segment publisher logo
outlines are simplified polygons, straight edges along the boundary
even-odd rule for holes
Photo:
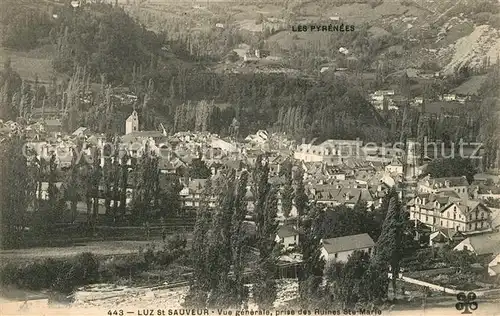
[[[475,301],[477,297],[475,293],[474,292],[470,292],[466,295],[464,292],[460,292],[457,296],[458,301],[455,306],[458,311],[463,310],[462,314],[471,314],[471,310],[473,311],[477,309],[479,304]]]

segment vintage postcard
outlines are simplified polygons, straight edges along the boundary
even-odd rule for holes
[[[493,0],[0,0],[0,315],[197,316],[471,315],[500,316],[500,1]]]

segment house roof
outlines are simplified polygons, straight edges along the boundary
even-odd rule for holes
[[[134,110],[129,117],[127,117],[126,121],[130,121],[135,120],[138,116],[137,112]]]
[[[488,208],[481,203],[482,202],[471,200],[461,200],[457,201],[455,200],[453,201],[441,208],[441,212],[443,212],[450,208],[452,206],[456,206],[460,210],[463,215],[466,215],[477,208],[477,207],[482,206],[483,209],[489,212],[491,212]]]
[[[450,239],[444,233],[440,231],[436,231],[431,234],[429,238],[434,242],[446,242]]]
[[[190,191],[197,192],[199,192],[203,190],[207,182],[207,179],[193,179],[189,182],[188,186]]]
[[[478,173],[474,175],[474,180],[479,181],[485,181],[489,179],[493,180],[494,182],[498,182],[498,181],[500,178],[498,175],[489,174],[483,173]]]
[[[480,255],[491,254],[500,254],[500,233],[495,233],[491,234],[486,234],[474,236],[469,237],[468,239],[476,254]]]
[[[445,200],[448,201],[450,197],[451,198],[460,198],[460,196],[454,190],[450,189],[444,189],[439,192],[440,195],[438,196],[437,197],[438,202],[442,203],[440,204],[446,203]],[[444,202],[441,202],[442,201]]]
[[[81,135],[87,131],[87,128],[85,127],[79,127],[79,128],[75,130],[72,134],[73,136],[77,136]]]
[[[466,177],[448,177],[444,178],[433,178],[428,180],[430,185],[436,187],[446,187],[447,183],[449,187],[464,186],[468,186],[468,183]]]
[[[464,236],[461,232],[454,230],[456,229],[450,228],[442,228],[437,231],[437,232],[441,233],[443,236],[451,240],[459,238]]]
[[[156,131],[137,131],[122,136],[122,140],[125,141],[131,141],[137,138],[153,138],[164,137],[166,136],[162,133],[164,132]]]
[[[500,264],[496,264],[498,265],[488,267],[493,271],[494,271],[496,275],[500,274]]]
[[[56,119],[48,119],[44,121],[44,124],[47,126],[62,126],[62,124],[60,120]]]
[[[280,226],[278,229],[277,235],[281,238],[296,236],[300,233],[293,227],[289,225],[282,225],[284,226]]]
[[[492,211],[492,216],[491,214],[492,222],[492,226],[493,228],[497,228],[500,227],[500,209],[491,209]]]
[[[333,186],[324,186],[325,189],[317,188],[316,197],[319,200],[324,200],[342,202],[354,204],[361,200],[367,201],[373,201],[374,199],[372,195],[368,189],[364,188],[342,188],[338,189]]]
[[[329,254],[347,251],[353,250],[357,250],[376,246],[373,240],[368,234],[364,233],[365,234],[360,234],[340,237],[327,239],[323,240],[323,247],[327,252]]]

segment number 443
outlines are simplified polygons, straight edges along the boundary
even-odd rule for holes
[[[124,314],[123,310],[109,310],[107,314],[110,316],[123,316]]]

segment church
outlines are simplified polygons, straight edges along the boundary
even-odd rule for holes
[[[136,110],[134,110],[129,117],[125,120],[125,135],[122,136],[122,141],[126,143],[126,142],[130,142],[143,141],[147,139],[153,140],[156,144],[160,144],[166,141],[167,134],[165,130],[161,131],[140,131],[140,125],[139,116]]]

